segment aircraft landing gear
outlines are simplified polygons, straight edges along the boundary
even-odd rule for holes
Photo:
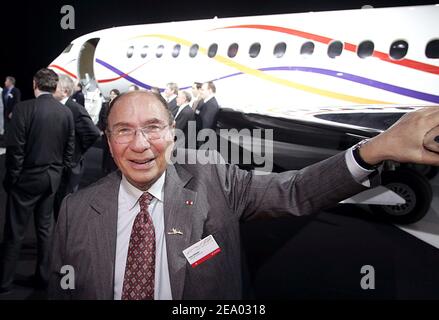
[[[381,174],[382,184],[399,195],[406,200],[406,203],[401,205],[374,205],[369,207],[375,214],[383,215],[393,223],[400,224],[408,224],[416,222],[423,218],[429,210],[432,200],[432,188],[428,180],[421,173],[409,168],[400,167],[396,170],[392,171],[385,171]]]

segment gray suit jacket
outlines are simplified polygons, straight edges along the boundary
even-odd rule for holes
[[[355,182],[347,168],[343,152],[329,159],[301,170],[267,175],[257,175],[228,164],[204,165],[169,165],[166,172],[164,198],[165,231],[172,295],[174,299],[239,299],[242,295],[241,266],[241,252],[239,222],[268,216],[273,217],[286,214],[303,215],[313,213],[366,189],[361,185]],[[55,233],[49,292],[52,299],[113,299],[118,202],[118,195],[121,178],[120,172],[114,172],[91,186],[66,197],[61,208]],[[213,235],[221,249],[221,253],[192,269],[181,251],[209,235]],[[62,265],[72,265],[75,271],[75,290],[61,290],[60,281],[63,276],[60,272]],[[184,235],[169,235],[168,231],[174,228],[182,231]],[[193,205],[188,205],[188,201],[193,201]]]

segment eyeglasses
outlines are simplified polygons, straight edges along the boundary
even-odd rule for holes
[[[109,132],[117,144],[127,144],[133,141],[138,131],[140,131],[146,139],[151,140],[157,140],[163,138],[163,130],[170,125],[160,125],[152,124],[154,125],[149,125],[145,127],[136,129],[128,127],[119,127]]]

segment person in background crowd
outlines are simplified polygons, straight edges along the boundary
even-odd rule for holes
[[[179,89],[178,90],[178,85],[175,83],[171,82],[166,85],[166,88],[164,92],[164,96],[167,102],[168,106],[169,109],[174,117],[175,117],[176,114],[178,110],[177,102],[176,100]]]
[[[9,123],[10,123],[14,109],[16,104],[21,101],[21,93],[19,89],[15,87],[16,82],[15,78],[11,76],[7,76],[5,80],[5,87],[2,93],[3,108],[4,126],[4,131],[7,131]]]
[[[102,147],[103,153],[102,158],[102,162],[101,167],[105,175],[117,169],[116,165],[112,157],[108,146],[107,139],[105,132],[107,125],[107,116],[110,104],[116,97],[120,95],[120,91],[117,89],[112,89],[110,92],[108,101],[104,102],[100,113],[99,118],[98,126],[102,133]]]
[[[72,96],[71,95],[71,99],[79,104],[84,107],[85,105],[85,98],[83,92],[83,87],[81,83],[79,82],[78,82],[75,87],[75,90]]]
[[[49,257],[53,231],[53,203],[55,194],[60,184],[63,171],[70,168],[75,145],[75,137],[73,117],[72,112],[52,96],[57,87],[58,75],[51,69],[43,68],[34,75],[33,82],[34,93],[36,98],[18,103],[15,107],[6,139],[6,172],[3,184],[7,194],[6,219],[4,227],[3,258],[0,264],[0,293],[6,293],[11,291],[21,246],[30,218],[34,216],[37,240],[37,261],[34,279],[34,285],[39,288],[45,288],[48,280]]]
[[[72,160],[71,167],[64,170],[62,180],[59,188],[55,197],[54,208],[55,219],[57,219],[58,213],[62,200],[66,195],[77,191],[84,171],[84,154],[97,140],[101,135],[101,134],[98,128],[93,122],[86,109],[72,99],[72,95],[74,90],[74,82],[68,75],[59,75],[59,80],[54,97],[68,108],[69,108],[72,113],[75,127],[75,146]]]
[[[151,87],[150,91],[156,94],[159,94],[160,96],[161,93],[159,88],[157,87]]]
[[[201,94],[200,96],[200,92],[202,85],[202,83],[198,82],[194,82],[192,86],[192,109],[195,111],[202,101]]]
[[[203,100],[203,102],[199,104],[195,111],[198,130],[207,129],[215,129],[217,116],[219,110],[219,106],[217,101],[215,97],[216,88],[213,82],[207,82],[203,83],[200,91],[200,95]]]

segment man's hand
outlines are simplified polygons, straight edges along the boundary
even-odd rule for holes
[[[439,142],[434,141],[439,134],[439,106],[437,107],[428,107],[412,112],[406,114],[392,126],[387,130],[372,139],[360,149],[360,154],[364,161],[373,165],[385,160],[391,160],[404,163],[415,163],[439,166]]]

